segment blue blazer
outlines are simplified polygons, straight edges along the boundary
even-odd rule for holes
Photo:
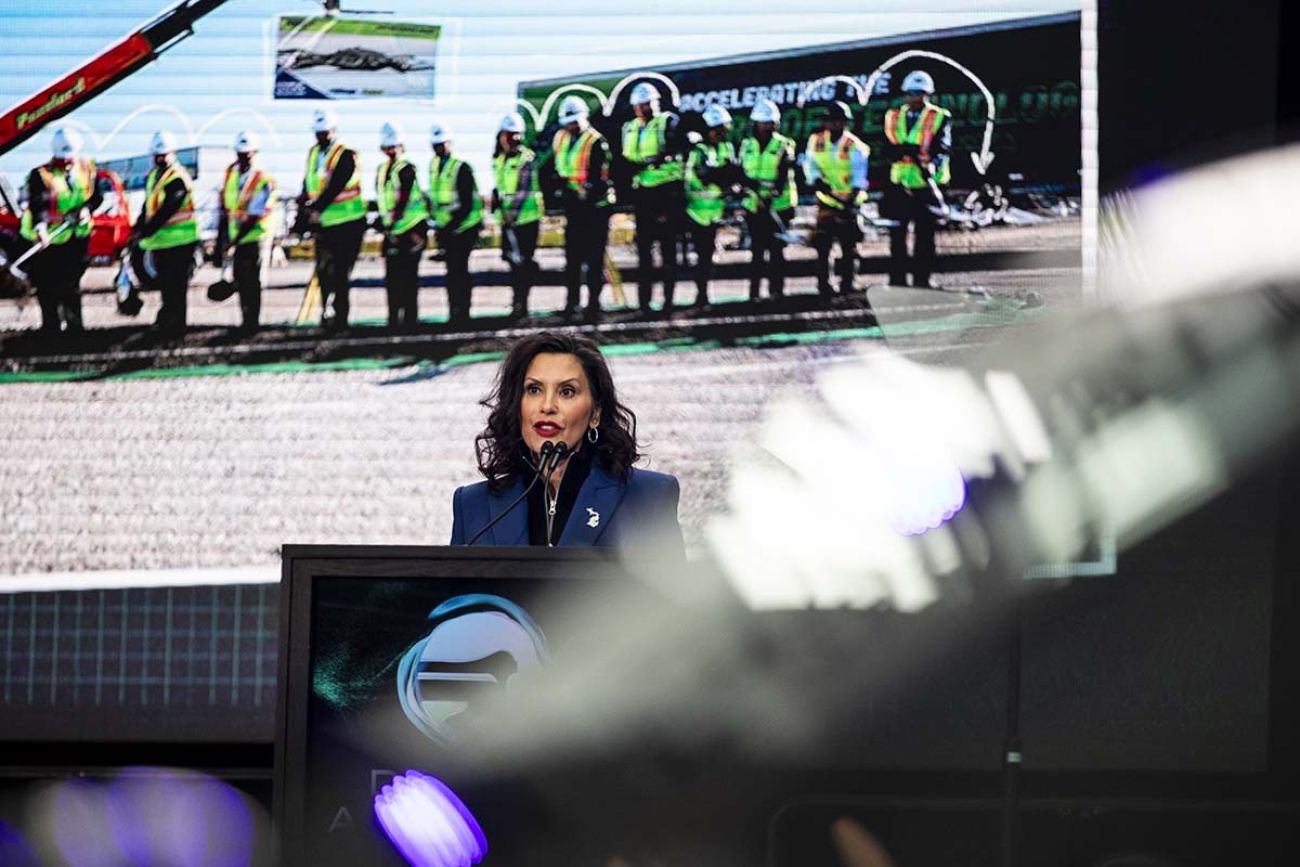
[[[558,546],[596,546],[637,547],[643,545],[661,545],[669,554],[684,556],[683,540],[677,514],[680,490],[675,476],[632,467],[625,482],[613,477],[594,462],[557,542]],[[458,488],[453,495],[453,525],[451,545],[462,545],[525,491],[526,481],[522,475],[517,475],[512,485],[500,493],[491,492],[486,481]],[[475,543],[481,545],[529,545],[528,503],[525,499]]]

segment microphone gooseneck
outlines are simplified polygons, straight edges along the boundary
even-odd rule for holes
[[[546,540],[548,546],[554,546],[554,521],[556,514],[558,496],[552,494],[551,487],[551,478],[560,465],[569,455],[569,449],[566,443],[561,441],[556,444],[551,456],[551,461],[545,472],[544,493],[546,501]]]
[[[554,444],[548,441],[543,444],[540,450],[540,458],[536,467],[529,466],[534,470],[532,479],[523,492],[504,509],[478,531],[466,542],[465,546],[471,546],[484,534],[494,526],[522,502],[541,479],[545,476],[548,485],[550,476],[558,462],[554,454],[561,449],[567,454],[567,447],[564,443]],[[546,469],[549,463],[550,469]]]

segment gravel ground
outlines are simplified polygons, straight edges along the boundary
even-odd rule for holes
[[[0,388],[0,573],[242,566],[275,563],[281,543],[440,544],[450,536],[450,497],[455,486],[476,481],[472,442],[485,417],[475,402],[487,391],[495,365],[479,364],[453,368],[107,381],[90,384],[13,384]],[[640,413],[648,467],[673,473],[685,480],[680,518],[693,539],[706,513],[722,505],[727,452],[747,432],[771,393],[785,386],[808,382],[820,367],[857,350],[849,343],[777,350],[723,350],[617,358],[612,363],[626,402]]]

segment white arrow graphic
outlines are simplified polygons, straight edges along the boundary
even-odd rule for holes
[[[185,131],[187,145],[193,145],[197,143],[194,128],[188,117],[176,107],[166,104],[155,103],[140,107],[126,116],[103,138],[100,147],[107,148],[121,131],[136,118],[146,113],[155,111],[172,115],[179,120]]]
[[[977,171],[981,176],[986,173],[995,156],[991,149],[991,144],[995,121],[995,104],[993,95],[981,80],[967,68],[951,58],[939,53],[925,50],[914,49],[899,53],[882,63],[868,78],[865,89],[869,99],[874,93],[875,84],[882,73],[901,61],[915,57],[923,57],[947,63],[970,78],[983,94],[987,108],[987,116],[981,149],[979,153],[971,152],[971,157]]]
[[[845,83],[856,91],[859,104],[865,106],[869,99],[870,91],[852,77],[845,75],[828,75],[810,82],[802,89],[796,103],[797,107],[803,107],[808,98],[816,88],[825,83],[833,81]]]
[[[533,127],[536,132],[540,132],[543,125],[540,114],[537,109],[528,102],[522,99],[516,99],[516,106],[525,110],[531,118],[533,122]]]
[[[212,126],[219,121],[231,116],[239,114],[246,114],[258,121],[273,142],[278,146],[282,144],[283,140],[281,135],[263,114],[255,110],[244,107],[237,107],[224,110],[213,116],[201,125],[194,137],[197,140],[201,140]]]
[[[642,70],[628,75],[618,82],[609,95],[605,110],[606,116],[610,115],[616,105],[617,100],[623,89],[630,83],[638,79],[651,78],[663,83],[671,95],[671,101],[673,105],[678,105],[680,101],[680,93],[674,82],[666,76],[657,72]]]
[[[541,124],[545,124],[552,108],[560,95],[569,92],[578,92],[587,93],[595,96],[600,106],[602,113],[609,114],[609,103],[605,94],[596,87],[583,83],[570,83],[560,87],[550,93],[545,100],[539,113]]]

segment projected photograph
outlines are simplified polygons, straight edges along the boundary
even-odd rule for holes
[[[196,720],[218,705],[239,707],[237,739],[268,732],[282,544],[445,544],[452,536],[452,491],[480,479],[473,446],[498,364],[512,340],[547,329],[585,334],[602,345],[623,401],[636,411],[642,466],[680,479],[679,517],[690,553],[704,552],[708,521],[726,508],[734,453],[756,433],[766,403],[852,358],[884,352],[917,363],[952,364],[1084,299],[1088,151],[1083,148],[1085,17],[1077,0],[1025,0],[993,8],[954,0],[907,12],[886,4],[833,0],[815,17],[779,4],[667,5],[637,16],[586,2],[559,3],[540,16],[490,4],[446,3],[382,0],[99,4],[74,0],[53,13],[0,11],[13,68],[0,85],[0,316],[0,436],[13,447],[0,463],[0,581],[13,590],[104,590],[103,601],[25,597],[11,611],[42,647],[35,660],[5,668],[20,701],[35,733],[71,701],[187,703]],[[77,621],[130,653],[93,667],[65,646]],[[197,651],[210,622],[239,649],[213,670],[178,668]],[[50,40],[70,15],[79,38]],[[116,680],[140,676],[141,689],[119,689]]]
[[[436,60],[441,27],[432,24],[394,22],[386,20],[352,20],[335,17],[282,16],[277,21],[274,98],[303,100],[384,98],[431,99],[435,96]]]

